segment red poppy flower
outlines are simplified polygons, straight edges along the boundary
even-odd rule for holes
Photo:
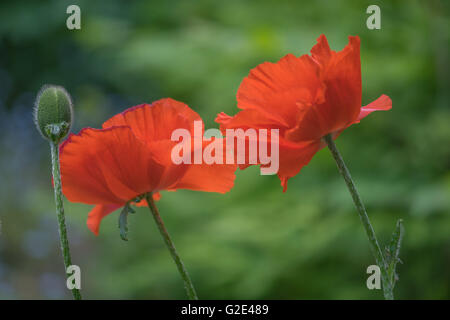
[[[71,134],[60,147],[60,162],[63,193],[70,201],[96,205],[89,214],[87,224],[90,230],[97,235],[102,218],[142,194],[153,192],[158,199],[160,190],[188,189],[201,191],[225,193],[233,187],[235,165],[202,164],[174,164],[171,159],[171,150],[179,142],[171,141],[172,131],[183,128],[193,133],[194,121],[202,121],[199,115],[184,104],[171,99],[162,99],[150,105],[144,104],[130,108],[106,121],[100,129],[85,128],[78,134]],[[145,199],[136,205],[146,205]]]
[[[220,113],[215,121],[221,124],[221,130],[237,128],[252,128],[259,129],[279,128],[279,168],[278,175],[285,192],[288,179],[299,173],[300,169],[308,163],[317,151],[325,146],[321,139],[328,134],[332,134],[335,139],[346,128],[358,122],[373,111],[391,109],[392,103],[388,96],[383,95],[368,105],[361,108],[361,84],[360,45],[359,37],[349,37],[349,42],[343,50],[338,52],[330,50],[326,37],[321,35],[312,49],[311,54],[298,57],[288,54],[276,63],[266,62],[251,70],[238,89],[237,98],[238,108],[243,109],[233,117]]]

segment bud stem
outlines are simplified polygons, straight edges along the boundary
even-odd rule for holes
[[[198,298],[195,289],[188,273],[179,255],[178,254],[166,228],[165,227],[158,210],[154,202],[152,194],[147,194],[146,199],[151,212],[157,225],[160,232],[173,259],[184,282],[186,291],[189,299],[192,300],[198,300]]]
[[[65,221],[64,209],[63,205],[62,196],[61,177],[60,175],[59,152],[58,143],[54,141],[50,141],[51,152],[52,168],[52,172],[54,184],[54,192],[56,207],[60,238],[62,252],[66,271],[69,266],[72,265],[69,246]],[[74,288],[72,291],[73,296],[75,300],[81,300],[81,295],[78,289]]]
[[[371,224],[364,205],[358,193],[349,171],[346,166],[344,161],[335,144],[331,135],[329,134],[323,138],[327,145],[336,163],[339,170],[345,181],[359,215],[367,235],[372,253],[374,256],[377,264],[380,268],[381,272],[381,278],[383,286],[383,292],[386,300],[392,300],[394,299],[392,286],[388,274],[387,265],[373,228]]]

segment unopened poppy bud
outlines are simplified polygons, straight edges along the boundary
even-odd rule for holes
[[[72,101],[70,95],[63,87],[54,85],[44,85],[38,93],[35,104],[34,118],[37,128],[43,137],[52,141],[58,143],[69,133],[73,118]]]

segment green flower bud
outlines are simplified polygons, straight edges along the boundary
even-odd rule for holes
[[[72,101],[70,95],[63,87],[54,85],[44,85],[39,92],[36,99],[34,111],[34,119],[37,128],[43,137],[56,143],[59,143],[69,132],[72,124],[73,116]]]

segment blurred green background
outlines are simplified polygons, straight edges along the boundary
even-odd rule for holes
[[[40,87],[47,83],[64,85],[73,96],[76,115],[73,131],[89,126],[98,128],[105,119],[133,105],[169,97],[185,102],[203,117],[208,128],[217,127],[213,120],[221,110],[233,115],[237,112],[235,96],[239,84],[252,68],[265,61],[276,61],[287,53],[306,54],[323,32],[334,50],[341,50],[347,42],[347,35],[360,35],[363,85],[363,105],[385,93],[393,99],[392,111],[375,113],[343,133],[337,143],[353,175],[380,241],[386,244],[398,218],[403,218],[406,231],[398,270],[400,278],[395,290],[396,297],[402,299],[450,299],[450,199],[449,2],[445,1],[230,1],[32,1],[16,0],[0,2],[0,299],[71,299],[65,284],[51,184],[49,146],[38,134],[32,120],[33,101]],[[277,176],[260,176],[257,166],[237,173],[235,187],[225,195],[185,191],[164,193],[159,205],[162,215],[202,299],[381,299],[382,291],[366,289],[366,267],[374,263],[363,228],[345,186],[328,151],[324,149],[293,179],[284,195]],[[89,299],[185,299],[182,282],[147,209],[143,208],[130,218],[130,242],[121,241],[117,226],[118,212],[105,218],[99,236],[95,237],[85,225],[90,206],[65,201],[73,261],[82,268],[82,296]],[[368,30],[366,9],[371,3],[381,6],[382,30]],[[68,4],[80,5],[82,30],[69,31],[66,26]]]

